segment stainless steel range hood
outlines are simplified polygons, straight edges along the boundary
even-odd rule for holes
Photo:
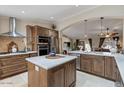
[[[24,39],[24,36],[17,32],[16,31],[16,18],[14,17],[10,17],[9,20],[9,32],[3,33],[0,35],[1,36],[16,37],[23,37]]]

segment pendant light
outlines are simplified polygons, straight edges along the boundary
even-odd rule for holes
[[[105,37],[108,38],[110,37],[109,28],[107,28],[107,32]]]
[[[104,17],[100,17],[100,21],[101,27],[101,31],[99,35],[100,36],[104,36],[105,34],[103,32],[103,21]]]
[[[85,33],[84,37],[87,38],[88,37],[87,34],[87,20],[84,20],[85,24],[84,30],[85,28]]]

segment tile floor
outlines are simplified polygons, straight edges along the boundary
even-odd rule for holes
[[[114,85],[114,82],[107,80],[106,79],[95,76],[85,73],[78,71],[77,72],[77,80],[76,87],[114,87],[115,83]],[[27,72],[25,73],[24,73],[11,77],[1,80],[0,81],[0,87],[27,87],[27,81],[28,83],[27,78],[28,80],[27,76]]]

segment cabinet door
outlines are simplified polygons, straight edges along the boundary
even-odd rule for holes
[[[27,25],[26,28],[26,34],[27,38],[26,36],[27,40],[27,48],[31,50],[32,50],[32,45],[33,41],[32,43],[33,39],[34,35],[33,37],[34,33],[33,35],[33,27],[29,25]]]
[[[105,57],[105,77],[113,80],[116,80],[116,63],[114,58],[112,57]]]
[[[74,60],[71,62],[66,64],[65,71],[65,86],[68,87],[73,86],[73,83],[77,82],[76,81],[76,60]]]
[[[49,29],[41,27],[38,26],[37,28],[37,32],[38,36],[47,36],[48,38],[49,34]]]
[[[48,75],[48,79],[49,81],[48,80],[49,84],[48,86],[51,87],[64,87],[65,85],[64,81],[65,83],[65,70],[64,66],[60,66],[50,71]]]
[[[81,55],[81,60],[80,65],[81,63],[80,68],[82,71],[91,72],[92,60],[92,56],[88,55]]]
[[[92,67],[92,73],[100,76],[104,76],[104,57],[102,56],[93,56]]]

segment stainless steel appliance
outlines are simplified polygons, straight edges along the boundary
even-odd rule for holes
[[[14,17],[10,17],[9,20],[9,32],[4,33],[3,32],[0,36],[4,36],[15,37],[23,37],[24,39],[24,36],[17,32],[16,29],[16,18]]]
[[[51,38],[50,37],[38,36],[38,55],[40,56],[44,55],[48,55],[51,49],[50,45],[51,47]]]
[[[76,63],[76,69],[79,70],[80,70],[80,54],[76,53],[70,53],[71,56],[77,56]]]
[[[43,44],[39,44],[41,45],[38,45],[38,55],[40,56],[49,54],[50,50],[49,46],[46,44],[47,45]]]

